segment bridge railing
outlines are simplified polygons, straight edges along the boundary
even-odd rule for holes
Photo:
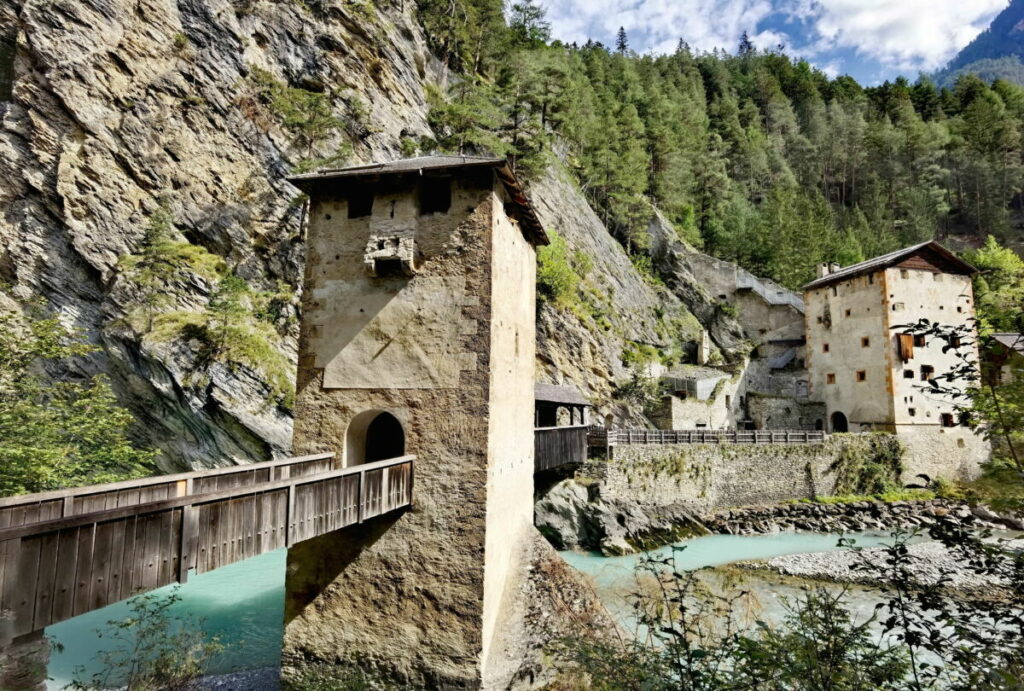
[[[322,453],[273,461],[159,476],[9,497],[0,498],[0,529],[56,518],[81,514],[226,489],[248,486],[280,479],[305,476],[329,471],[339,466],[335,453]]]
[[[822,443],[825,439],[825,433],[821,431],[771,431],[707,430],[663,430],[629,429],[609,430],[602,428],[592,428],[588,436],[588,445],[602,447],[629,444],[801,444]]]
[[[535,455],[535,473],[572,463],[584,463],[587,458],[587,441],[589,426],[585,425],[535,428],[534,433]]]
[[[213,490],[34,521],[0,528],[0,643],[145,591],[187,579],[189,569],[202,573],[412,505],[414,455],[307,475],[279,478]],[[281,461],[264,465],[280,476]]]

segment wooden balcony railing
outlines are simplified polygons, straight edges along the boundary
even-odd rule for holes
[[[796,444],[822,443],[825,439],[825,433],[821,431],[768,431],[706,430],[652,430],[642,429],[620,430],[609,430],[602,428],[592,428],[588,436],[588,445],[601,447],[631,444]]]

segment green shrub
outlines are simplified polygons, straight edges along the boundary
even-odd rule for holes
[[[539,296],[557,308],[570,311],[580,303],[580,288],[581,278],[571,260],[568,246],[564,238],[554,230],[548,230],[550,244],[537,249],[537,285]]]

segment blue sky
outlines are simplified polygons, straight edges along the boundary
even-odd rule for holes
[[[672,53],[681,37],[699,51],[722,47],[734,52],[740,36],[745,29],[758,47],[769,49],[782,43],[788,54],[803,57],[832,76],[848,73],[864,84],[876,84],[903,74],[913,79],[920,73],[940,68],[979,33],[1007,6],[1009,0],[543,0],[555,39],[583,42],[590,38],[612,45],[619,25],[626,28],[632,48],[638,52]]]

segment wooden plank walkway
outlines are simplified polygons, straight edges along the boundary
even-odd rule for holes
[[[142,592],[187,579],[189,569],[199,574],[412,505],[414,455],[339,469],[334,454],[321,454],[276,461],[0,499],[0,646],[20,636]]]
[[[698,430],[664,430],[630,429],[609,430],[602,428],[591,428],[588,437],[589,446],[603,447],[627,444],[806,444],[823,443],[826,437],[823,431],[778,431]]]

